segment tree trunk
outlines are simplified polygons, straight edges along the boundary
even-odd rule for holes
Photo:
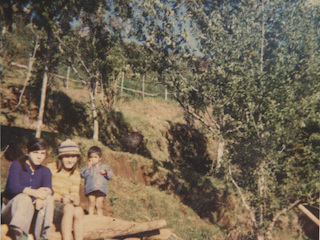
[[[43,123],[43,119],[45,106],[46,96],[47,85],[49,76],[49,65],[51,61],[51,54],[52,40],[52,36],[50,32],[49,31],[48,35],[46,52],[45,61],[44,72],[43,77],[41,94],[39,110],[37,121],[36,132],[35,136],[39,138],[41,137],[41,130]]]
[[[168,225],[165,220],[159,220],[148,222],[139,222],[127,221],[106,216],[88,215],[83,216],[83,231],[84,239],[109,239],[117,237],[121,239],[121,236],[128,236],[128,235],[148,233],[146,236],[150,235],[150,232],[156,230],[164,228]],[[5,235],[7,234],[9,229],[7,224],[1,224],[1,239],[6,240],[10,240],[12,239]],[[61,233],[55,231],[55,225],[53,225],[53,228],[50,234],[49,239],[54,240],[61,240],[62,238]],[[28,236],[33,239],[32,235]]]
[[[264,0],[261,0],[261,11],[262,15],[261,28],[261,43],[260,60],[260,72],[263,72],[264,58],[264,43],[265,35],[264,37],[265,32],[264,25]]]
[[[48,79],[48,67],[46,64],[45,69],[45,73],[44,71],[42,86],[40,104],[39,111],[37,121],[36,129],[36,133],[35,137],[40,138],[41,136],[41,130],[43,123],[43,119],[45,106],[46,94]]]
[[[89,91],[91,103],[93,118],[93,129],[94,127],[93,135],[93,139],[97,141],[98,141],[99,135],[99,125],[97,117],[97,112],[95,100],[94,91],[90,85],[89,87]]]
[[[165,220],[160,220],[148,222],[144,222],[142,223],[126,221],[109,217],[103,216],[99,216],[93,215],[95,216],[85,215],[84,218],[84,228],[83,230],[84,234],[84,238],[96,239],[103,238],[111,238],[130,235],[154,230],[164,228],[167,224]],[[91,224],[94,223],[94,226]]]
[[[225,146],[225,142],[221,140],[218,143],[217,157],[216,172],[216,173],[220,171],[222,159],[223,157]]]

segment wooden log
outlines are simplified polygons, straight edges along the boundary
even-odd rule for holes
[[[316,226],[320,226],[320,222],[318,218],[313,214],[305,207],[301,204],[299,204],[298,207],[305,215],[309,217],[309,219],[310,219],[316,224],[318,225]]]
[[[140,233],[148,232],[159,229],[166,228],[167,224],[165,220],[160,220],[148,222],[143,222],[143,223],[128,221],[117,219],[111,217],[94,215],[90,216],[85,214],[83,221],[84,221],[83,231],[84,239],[97,239],[101,238],[105,239],[109,239],[122,236],[134,235]],[[10,240],[12,239],[6,236],[8,230],[8,225],[2,223],[1,228],[1,240]],[[61,233],[55,231],[54,225],[49,237],[50,240],[62,240]]]
[[[165,220],[161,220],[146,222],[141,223],[121,220],[110,217],[92,215],[94,216],[86,215],[84,218],[84,226],[83,230],[84,238],[94,239],[101,238],[115,238],[115,237],[131,235],[143,232],[146,232],[158,229],[164,228],[168,225]]]

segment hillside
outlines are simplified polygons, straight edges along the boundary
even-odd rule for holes
[[[117,96],[117,100],[113,109],[107,112],[100,111],[100,142],[91,141],[91,114],[88,108],[89,97],[87,91],[81,84],[73,83],[66,91],[60,79],[51,79],[46,108],[46,112],[42,136],[48,140],[50,146],[49,155],[46,163],[56,160],[56,150],[61,141],[70,138],[79,144],[82,154],[81,167],[86,163],[86,152],[90,146],[96,145],[102,148],[105,162],[113,169],[115,176],[110,183],[109,193],[105,202],[104,211],[105,215],[127,220],[141,222],[162,219],[166,220],[170,229],[174,234],[183,239],[243,239],[251,229],[251,223],[237,195],[223,179],[218,179],[209,175],[216,152],[215,141],[198,130],[190,128],[184,119],[183,111],[176,102],[163,100],[158,98],[146,98],[143,102],[139,97],[135,98],[124,94]],[[29,86],[17,111],[9,112],[17,104],[25,75],[24,70],[13,68],[7,70],[2,81],[1,92],[1,150],[9,147],[1,158],[1,187],[3,191],[10,161],[20,155],[28,138],[34,135],[34,129],[37,113],[37,90]],[[273,239],[305,239],[305,235],[299,222],[298,216],[293,211],[289,217],[284,217],[280,219]],[[133,148],[128,139],[128,134],[138,133],[142,138],[141,143]],[[82,193],[81,204],[86,211],[88,205],[88,201]]]

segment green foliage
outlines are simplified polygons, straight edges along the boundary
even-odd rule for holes
[[[308,5],[303,1],[286,2],[274,0],[266,2],[246,1],[225,1],[215,4],[207,2],[199,3],[192,1],[184,1],[189,10],[186,18],[191,17],[202,55],[201,57],[195,57],[182,51],[166,58],[163,62],[172,63],[170,67],[162,72],[164,80],[175,94],[177,99],[187,112],[196,118],[218,137],[227,143],[228,153],[223,164],[226,170],[230,164],[235,171],[234,178],[241,187],[251,193],[250,203],[253,208],[259,209],[254,216],[262,221],[256,227],[263,229],[276,211],[299,199],[303,201],[314,200],[316,196],[316,182],[311,180],[318,179],[318,143],[313,131],[318,131],[319,119],[317,108],[319,101],[319,70],[320,65],[319,54],[319,7]],[[163,47],[164,54],[170,49],[170,45],[162,45],[160,39],[157,45]],[[189,64],[187,69],[179,62],[178,58],[182,58]],[[152,29],[154,36],[158,36],[158,27],[147,26]],[[208,66],[200,70],[201,62]],[[160,12],[159,22],[163,19]],[[178,33],[183,37],[183,32]]]

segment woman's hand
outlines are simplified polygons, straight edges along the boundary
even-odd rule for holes
[[[66,195],[62,197],[62,203],[67,204],[67,203],[71,203],[75,205],[79,205],[79,199],[68,195]]]
[[[65,204],[70,203],[72,202],[70,196],[66,195],[64,197],[63,195],[61,202]]]
[[[50,194],[51,196],[51,190],[49,188],[45,188],[33,189],[29,187],[28,187],[24,189],[23,193],[28,194],[26,195],[32,196],[38,199],[46,200],[46,199]]]
[[[36,210],[41,210],[45,205],[45,200],[37,198],[38,199],[34,200],[34,202]]]

